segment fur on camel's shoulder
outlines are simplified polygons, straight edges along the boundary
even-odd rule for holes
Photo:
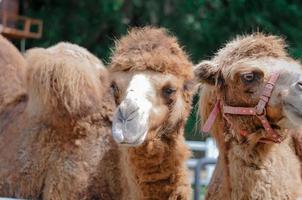
[[[150,70],[159,72],[164,73],[169,73],[184,78],[185,80],[192,79],[193,75],[191,68],[193,64],[189,61],[188,57],[181,48],[178,43],[176,38],[168,34],[168,33],[165,29],[161,28],[143,27],[145,28],[134,28],[130,30],[128,34],[117,41],[115,47],[115,51],[111,59],[111,65],[110,67],[112,71],[139,71]]]

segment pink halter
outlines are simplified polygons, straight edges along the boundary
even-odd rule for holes
[[[276,82],[280,74],[276,72],[271,74],[270,80],[266,84],[263,90],[262,94],[258,103],[255,107],[234,107],[221,104],[223,103],[219,100],[217,100],[214,107],[202,129],[203,132],[209,132],[214,123],[219,111],[222,112],[224,118],[230,125],[232,128],[232,123],[225,114],[242,115],[248,115],[255,116],[261,121],[262,125],[267,133],[265,138],[259,140],[264,143],[267,141],[271,141],[279,144],[282,140],[281,136],[272,128],[267,119],[266,114],[266,106],[270,98]],[[246,136],[248,133],[242,129],[239,133],[243,136]]]

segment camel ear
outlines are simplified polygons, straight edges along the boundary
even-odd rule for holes
[[[211,61],[202,61],[202,62],[198,64],[193,67],[195,78],[198,82],[205,83],[212,85],[215,85],[219,76],[219,70],[217,66]]]

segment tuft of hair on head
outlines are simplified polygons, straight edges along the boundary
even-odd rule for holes
[[[116,41],[114,52],[111,58],[110,69],[112,71],[141,71],[150,70],[162,73],[169,73],[183,78],[187,80],[192,79],[193,75],[192,70],[192,64],[186,54],[179,45],[177,39],[168,33],[166,29],[160,28],[156,28],[147,26],[142,28],[132,28],[127,35]]]
[[[212,60],[207,60],[203,61],[195,66],[194,69],[195,79],[202,83],[206,83],[212,85],[219,85],[224,81],[222,76],[220,76],[220,72],[225,69],[227,73],[231,72],[227,70],[232,64],[237,63],[242,60],[255,59],[263,57],[269,57],[284,58],[288,56],[286,50],[286,46],[285,42],[282,38],[275,36],[270,35],[266,35],[262,33],[256,33],[246,36],[239,36],[232,41],[226,44],[223,48],[218,51]]]
[[[60,43],[47,49],[39,48],[30,49],[26,54],[26,58],[28,65],[27,84],[29,96],[29,109],[32,114],[39,115],[44,115],[48,113],[74,117],[86,115],[96,109],[100,101],[100,99],[105,88],[109,84],[107,80],[108,75],[106,70],[99,59],[94,56],[85,49],[77,45],[66,43]]]
[[[218,51],[216,55],[213,59],[214,62],[218,64],[218,66],[222,68],[230,65],[239,60],[249,58],[272,57],[287,57],[288,55],[286,49],[286,45],[285,41],[281,37],[270,35],[266,35],[263,33],[258,32],[250,35],[244,36],[239,36],[233,40],[227,43],[223,48]]]

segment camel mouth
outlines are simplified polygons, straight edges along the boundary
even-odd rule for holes
[[[123,123],[119,121],[115,121],[115,119],[112,125],[112,134],[113,138],[117,144],[127,146],[137,146],[141,145],[144,141],[146,137],[148,130],[148,128],[143,124],[138,123],[134,121],[128,124]],[[131,126],[126,126],[128,125],[133,125]]]
[[[129,139],[125,138],[123,133],[113,133],[113,137],[116,142],[120,145],[123,146],[132,147],[136,147],[142,145],[145,140],[147,133],[147,131],[146,131],[142,134],[136,134],[139,136],[134,139],[133,138]],[[122,134],[121,136],[117,137],[115,136],[118,134]],[[122,136],[122,141],[121,139]]]

